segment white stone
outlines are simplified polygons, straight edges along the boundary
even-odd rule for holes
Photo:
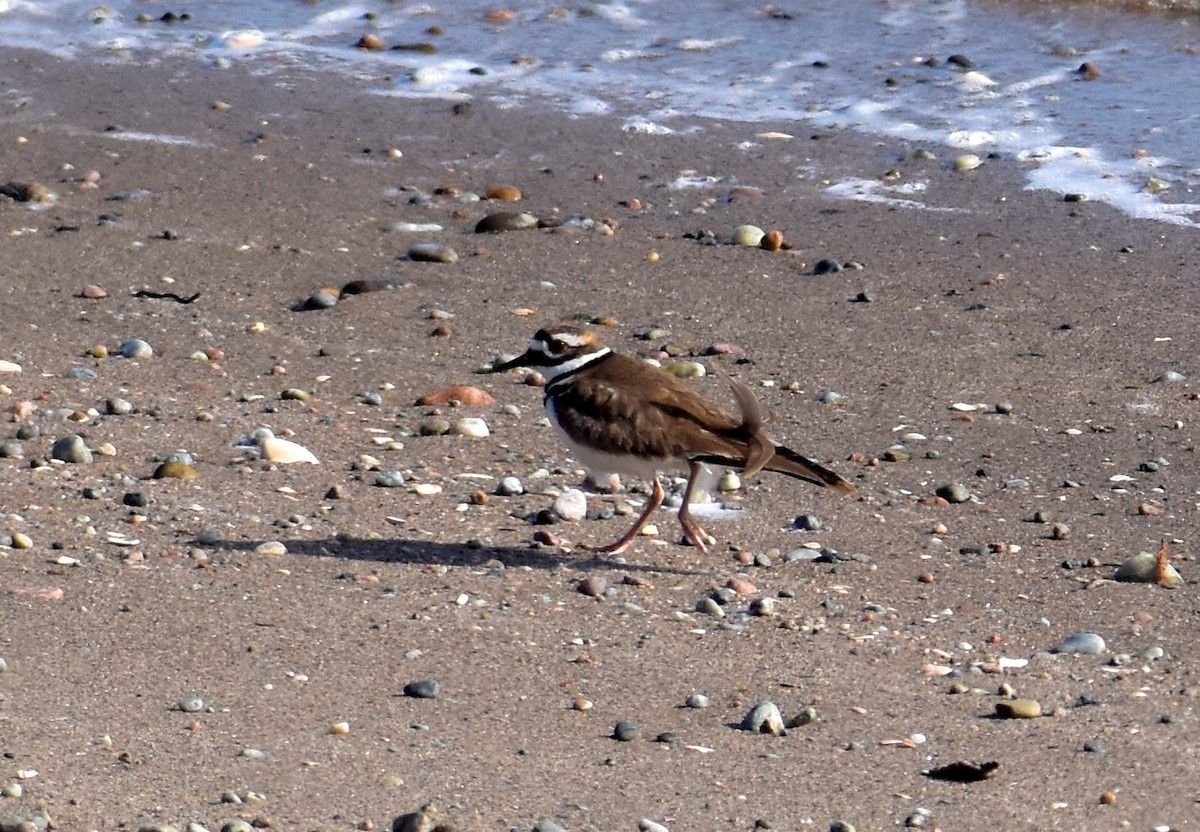
[[[569,522],[575,522],[584,518],[587,513],[587,504],[586,495],[578,489],[571,488],[566,490],[553,501],[552,510],[563,520]]]
[[[281,464],[306,463],[319,465],[319,461],[311,451],[297,443],[277,437],[268,429],[262,428],[254,432],[253,439],[260,448],[263,458],[269,461]]]
[[[454,426],[454,433],[458,435],[465,436],[472,438],[486,438],[491,434],[488,426],[484,419],[477,417],[465,417],[458,420]]]

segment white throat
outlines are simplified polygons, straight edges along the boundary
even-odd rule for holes
[[[612,350],[607,346],[594,352],[585,353],[569,360],[545,367],[543,372],[547,379],[547,386],[560,377],[571,374],[589,364],[610,354]]]

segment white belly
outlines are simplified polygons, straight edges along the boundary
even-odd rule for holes
[[[562,440],[570,450],[575,459],[591,472],[593,480],[600,482],[609,475],[613,474],[646,480],[653,480],[659,472],[676,474],[687,472],[687,466],[672,458],[645,459],[634,456],[611,454],[576,442],[560,427],[554,411],[553,400],[547,399],[546,410],[551,423]]]

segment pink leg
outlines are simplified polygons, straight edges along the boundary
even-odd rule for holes
[[[692,516],[689,507],[693,491],[698,481],[698,475],[700,471],[700,464],[692,462],[689,466],[689,477],[688,484],[683,497],[683,501],[678,513],[678,518],[684,534],[691,543],[702,552],[707,552],[707,541],[712,539]]]
[[[650,517],[663,503],[665,497],[665,493],[656,475],[653,482],[653,489],[651,497],[638,521],[626,534],[614,543],[603,547],[584,547],[596,553],[613,554],[619,554],[630,546],[648,522]]]

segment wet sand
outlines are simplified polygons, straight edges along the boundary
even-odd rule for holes
[[[953,152],[907,162],[902,144],[798,126],[706,122],[686,136],[630,135],[616,121],[371,96],[369,86],[296,72],[267,76],[182,65],[88,67],[11,52],[0,129],[6,181],[41,182],[57,195],[49,206],[0,200],[5,246],[0,283],[1,357],[23,368],[3,376],[4,441],[35,425],[4,471],[4,533],[26,535],[31,549],[0,549],[0,692],[5,720],[3,783],[20,783],[22,795],[0,798],[5,823],[49,818],[56,829],[218,828],[235,819],[275,829],[381,829],[428,801],[453,829],[634,829],[644,817],[673,829],[893,828],[923,809],[926,829],[1188,828],[1197,798],[1191,752],[1198,744],[1194,579],[1197,255],[1195,231],[1126,219],[1105,207],[1023,190],[1020,164],[1000,158],[967,175],[952,171]],[[584,476],[543,424],[538,389],[473,371],[523,347],[538,325],[609,318],[603,334],[616,349],[649,356],[664,349],[720,367],[755,386],[777,438],[856,482],[850,499],[763,474],[746,482],[737,518],[707,524],[719,542],[706,555],[682,544],[669,510],[654,518],[660,532],[619,559],[597,560],[579,548],[530,545],[545,530],[567,543],[606,543],[626,529],[627,516],[540,528],[525,521]],[[925,182],[925,210],[832,199],[824,189],[847,176],[889,182]],[[1118,563],[1166,539],[1184,586],[1109,583]],[[616,231],[540,229],[477,236],[474,223],[496,210],[525,210],[551,224],[580,214]],[[313,450],[320,465],[271,465],[237,444],[262,425]],[[818,719],[776,738],[737,729],[759,700],[775,701],[787,720],[812,705]],[[397,285],[319,311],[299,308],[315,290],[382,277]],[[471,383],[496,396],[492,406],[435,409],[413,405],[422,394]],[[723,244],[742,222],[781,230],[790,250],[775,253]],[[955,761],[1000,763],[990,779],[964,786],[922,774]],[[56,439],[77,433],[96,454],[89,464],[44,464]],[[739,573],[756,589],[727,603],[722,620],[695,608]],[[1003,685],[1048,713],[1030,721],[993,718]],[[491,436],[420,435],[437,418],[483,417]],[[1051,655],[1049,649],[1076,632],[1098,632],[1108,644],[1100,656]],[[152,479],[159,462],[181,449],[194,457],[195,480]],[[454,264],[411,262],[405,253],[418,242],[443,243],[460,256]],[[521,188],[517,204],[457,199],[499,185]],[[589,499],[592,509],[646,497],[640,484]],[[149,360],[120,358],[120,344],[137,337],[155,348]],[[436,699],[403,696],[406,683],[437,679]],[[695,384],[726,405],[733,399],[714,373]],[[958,482],[971,500],[950,506],[934,492]],[[395,233],[395,222],[440,223],[440,233]],[[500,477],[522,479],[525,495],[494,496]],[[826,563],[785,558],[806,546],[826,547]],[[577,591],[589,575],[610,587],[600,600]],[[367,455],[406,484],[383,489]],[[815,276],[822,258],[864,267]],[[611,738],[621,719],[641,727],[630,743]],[[740,356],[701,356],[717,342],[737,344]],[[754,598],[774,598],[774,616],[750,615]],[[704,188],[671,187],[682,176],[713,177]],[[105,413],[114,396],[134,406],[126,416]],[[820,518],[817,532],[792,527],[803,513]],[[188,143],[136,140],[138,133],[184,137]],[[683,706],[694,691],[710,697],[708,709]],[[1029,663],[996,673],[1001,657]]]

